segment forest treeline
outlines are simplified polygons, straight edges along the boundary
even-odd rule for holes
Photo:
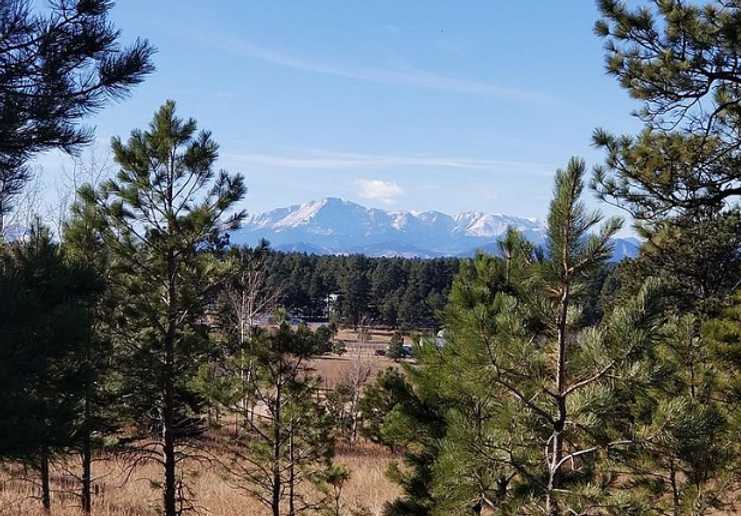
[[[361,255],[341,256],[322,256],[274,251],[265,248],[266,289],[270,291],[275,305],[283,308],[290,314],[302,320],[325,322],[352,327],[363,326],[379,326],[405,331],[438,332],[445,323],[441,315],[447,303],[455,277],[458,273],[463,260],[455,257],[430,259],[388,258],[365,257]],[[634,267],[627,262],[620,268],[613,262],[602,263],[587,285],[589,292],[585,309],[586,317],[593,319],[601,316],[604,305],[609,304],[620,280],[619,276],[631,275],[627,271]],[[728,233],[717,235],[718,238],[729,238]],[[699,258],[695,265],[708,263]],[[731,278],[723,276],[730,283]],[[247,248],[248,253],[255,250]]]
[[[189,485],[193,469],[205,461],[218,467],[224,480],[275,516],[363,514],[361,507],[348,506],[341,495],[351,472],[335,461],[335,446],[369,438],[398,456],[387,473],[403,493],[383,509],[386,516],[498,515],[707,516],[736,510],[741,479],[741,196],[741,8],[733,2],[690,3],[677,0],[654,0],[635,8],[614,0],[599,0],[595,33],[605,40],[606,71],[641,104],[642,132],[630,137],[595,129],[592,142],[605,153],[604,162],[590,171],[578,157],[556,172],[543,247],[535,246],[511,229],[498,244],[500,253],[455,261],[312,257],[230,246],[227,235],[244,219],[245,177],[216,169],[219,148],[211,133],[177,112],[175,101],[166,101],[143,128],[110,140],[116,174],[80,186],[56,236],[36,218],[25,236],[0,241],[0,458],[3,477],[34,481],[45,513],[55,510],[55,481],[71,488],[85,513],[97,511],[92,463],[98,458],[116,459],[135,472],[142,464],[157,466],[158,513],[177,516],[199,509]],[[52,148],[74,153],[94,135],[79,125],[84,117],[127,94],[153,70],[154,48],[144,39],[123,47],[106,0],[63,0],[38,13],[33,2],[7,0],[0,8],[0,216],[12,213],[29,177],[29,160]],[[372,322],[399,328],[445,327],[444,341],[415,337],[413,359],[384,372],[369,386],[370,370],[359,363],[333,391],[322,390],[311,360],[333,351],[335,324],[312,329],[291,319],[320,317],[326,304],[337,322],[352,326],[362,347]],[[588,191],[628,212],[644,242],[638,258],[608,266],[612,238],[625,227],[620,217],[606,218],[585,203]]]
[[[459,258],[417,259],[393,258],[371,258],[360,255],[342,256],[321,256],[270,251],[266,260],[270,288],[276,293],[279,304],[293,314],[306,320],[333,321],[347,326],[374,325],[407,330],[420,329],[435,329],[439,327],[438,314],[444,307],[460,262]]]

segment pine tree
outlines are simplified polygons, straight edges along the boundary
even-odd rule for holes
[[[376,384],[370,387],[366,393],[363,404],[363,411],[366,416],[364,433],[374,440],[379,441],[402,455],[401,461],[392,462],[387,473],[390,479],[402,489],[402,495],[384,506],[385,516],[428,516],[438,504],[438,497],[433,493],[434,465],[440,454],[441,444],[447,432],[448,421],[445,416],[450,408],[449,401],[443,394],[441,388],[441,376],[438,371],[423,366],[416,368],[404,363],[404,374],[390,371],[378,377]]]
[[[88,266],[66,261],[47,230],[36,225],[28,242],[14,244],[3,259],[0,271],[0,286],[4,295],[0,297],[0,409],[4,412],[0,424],[0,458],[19,460],[30,465],[40,474],[43,506],[47,511],[51,508],[50,462],[81,447],[86,423],[81,409],[85,401],[89,375],[86,358],[91,326],[91,308],[103,288],[96,272]]]
[[[232,486],[245,492],[269,509],[274,516],[295,516],[323,506],[325,481],[330,470],[333,447],[332,421],[329,412],[314,398],[318,380],[311,373],[308,361],[319,350],[320,342],[307,326],[301,326],[295,331],[285,321],[274,331],[255,327],[250,338],[249,355],[249,374],[243,374],[245,361],[240,356],[225,360],[220,366],[218,373],[211,378],[213,401],[245,422],[245,429],[225,445],[232,459],[226,467],[227,478]],[[247,412],[242,400],[248,396],[258,400],[260,414]]]
[[[738,499],[734,487],[740,478],[737,411],[738,363],[734,358],[739,343],[725,331],[731,321],[737,326],[736,313],[730,310],[726,317],[707,324],[702,333],[698,329],[698,320],[691,316],[673,317],[662,331],[654,346],[653,352],[644,358],[643,375],[634,377],[629,389],[623,389],[634,432],[643,438],[639,446],[622,450],[614,456],[615,464],[625,480],[623,487],[635,506],[653,514],[674,514],[680,516],[702,516],[730,510]]]
[[[380,444],[384,444],[383,427],[384,419],[395,407],[409,396],[409,385],[403,373],[393,368],[389,368],[377,375],[374,382],[365,388],[360,404],[362,426],[361,431],[362,435],[371,441]]]
[[[370,316],[369,307],[370,282],[368,276],[368,259],[360,255],[353,255],[346,259],[337,281],[340,291],[340,315],[345,323],[354,327],[358,326],[363,319]]]
[[[394,332],[387,348],[386,355],[396,361],[402,358],[404,358],[405,352],[403,345],[404,341],[403,337],[400,332]]]
[[[130,47],[120,48],[118,31],[107,19],[113,3],[107,0],[65,0],[51,4],[47,12],[33,13],[33,3],[23,0],[4,0],[0,6],[0,26],[2,30],[0,41],[0,121],[0,237],[3,232],[2,218],[12,207],[11,198],[20,192],[29,177],[28,161],[36,154],[52,149],[71,151],[92,140],[92,131],[77,125],[82,118],[97,111],[109,101],[122,98],[154,69],[151,60],[154,50],[145,40],[138,40]]]
[[[643,282],[650,277],[661,278],[667,308],[680,315],[693,314],[702,319],[720,316],[730,300],[741,279],[741,220],[737,209],[714,217],[676,224],[669,222],[659,223],[652,229],[646,227],[640,228],[640,234],[646,239],[637,258],[618,264],[619,291],[617,295],[622,297],[635,295]]]
[[[80,376],[84,383],[80,423],[80,453],[82,465],[82,472],[79,478],[81,507],[85,513],[91,513],[93,484],[92,467],[94,451],[104,449],[107,443],[120,428],[121,421],[117,410],[116,395],[112,388],[115,363],[115,351],[110,334],[111,317],[117,301],[110,294],[110,257],[103,241],[103,220],[95,205],[78,199],[72,206],[70,215],[64,226],[61,246],[66,258],[74,263],[84,264],[94,270],[103,283],[103,288],[95,302],[88,305],[88,317],[79,324],[89,323],[83,352],[79,355],[84,373]]]
[[[573,159],[565,170],[558,170],[548,220],[546,250],[540,251],[512,232],[502,243],[503,259],[480,254],[473,262],[463,264],[453,290],[445,318],[448,343],[441,349],[431,343],[421,347],[418,366],[409,377],[415,402],[398,403],[383,420],[382,435],[400,435],[406,459],[415,465],[410,472],[396,474],[409,495],[390,508],[387,514],[480,514],[488,510],[506,513],[585,514],[625,510],[636,507],[620,490],[620,478],[614,474],[610,457],[637,445],[643,437],[634,433],[624,417],[630,406],[624,395],[634,377],[643,373],[641,359],[650,352],[660,321],[656,285],[650,283],[594,327],[586,327],[583,312],[591,279],[610,254],[610,240],[620,226],[619,220],[609,220],[595,235],[590,232],[601,221],[599,213],[588,212],[581,199],[585,163]]]
[[[198,132],[195,120],[176,117],[174,102],[168,101],[157,112],[147,131],[134,130],[126,143],[117,138],[112,139],[114,158],[120,169],[116,178],[105,183],[98,192],[85,191],[84,198],[98,205],[105,227],[105,242],[111,252],[116,281],[112,287],[120,302],[115,319],[113,332],[119,345],[126,348],[123,384],[129,395],[128,400],[131,417],[143,434],[153,437],[155,445],[145,451],[162,464],[163,513],[167,516],[181,514],[185,502],[178,494],[182,487],[177,466],[188,457],[181,447],[202,430],[200,410],[203,402],[190,383],[206,356],[209,330],[205,309],[226,277],[221,265],[209,252],[220,232],[236,227],[244,216],[242,212],[223,218],[245,194],[242,176],[213,171],[219,148],[208,131]]]
[[[633,98],[643,101],[643,108],[639,113],[646,126],[637,137],[619,137],[600,129],[594,135],[595,144],[607,152],[605,164],[595,170],[594,185],[602,198],[630,210],[636,219],[652,223],[668,217],[690,219],[723,210],[741,191],[738,183],[739,147],[738,129],[741,122],[739,56],[739,19],[741,8],[737,2],[709,1],[703,4],[678,0],[653,0],[646,5],[630,7],[620,0],[598,0],[601,17],[594,30],[605,40],[607,70]]]

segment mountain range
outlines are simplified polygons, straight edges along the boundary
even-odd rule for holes
[[[446,256],[470,257],[479,250],[497,252],[496,243],[511,225],[536,244],[543,244],[546,227],[544,221],[533,218],[522,218],[497,213],[467,212],[451,215],[439,212],[393,211],[365,207],[356,203],[336,198],[325,199],[278,209],[248,217],[241,228],[230,235],[233,243],[254,245],[262,239],[268,240],[274,249],[289,252],[302,252],[319,255],[338,254],[362,254],[373,257],[432,258]],[[635,238],[621,238],[614,241],[614,260],[635,256],[641,243]]]

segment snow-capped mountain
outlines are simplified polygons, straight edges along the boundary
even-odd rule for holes
[[[542,243],[545,228],[544,222],[536,219],[478,212],[465,212],[453,216],[439,212],[389,211],[367,207],[339,198],[327,198],[320,200],[250,216],[241,228],[230,235],[232,242],[240,244],[255,244],[261,239],[267,239],[277,250],[307,252],[313,254],[365,254],[369,256],[395,256],[429,258],[441,256],[470,256],[479,248],[491,250],[494,244],[506,231],[507,227],[514,227],[535,243]],[[636,254],[638,245],[631,238],[617,242],[620,258]]]

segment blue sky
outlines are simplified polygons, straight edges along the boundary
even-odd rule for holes
[[[158,70],[124,102],[109,106],[89,122],[97,127],[98,149],[105,149],[112,135],[126,136],[132,128],[145,126],[154,112],[168,97],[177,101],[181,115],[195,117],[221,145],[220,167],[246,175],[249,192],[244,208],[253,213],[328,196],[344,197],[367,205],[395,209],[437,210],[451,213],[473,210],[542,217],[548,208],[554,170],[574,155],[585,157],[591,166],[602,158],[590,145],[591,130],[599,126],[618,132],[636,132],[640,124],[629,113],[638,106],[604,71],[602,41],[591,32],[597,16],[594,0],[540,0],[536,2],[493,0],[307,0],[264,1],[119,0],[111,16],[127,42],[138,36],[146,37],[160,50],[154,59]],[[55,154],[41,158],[47,183],[54,180],[61,158]]]

